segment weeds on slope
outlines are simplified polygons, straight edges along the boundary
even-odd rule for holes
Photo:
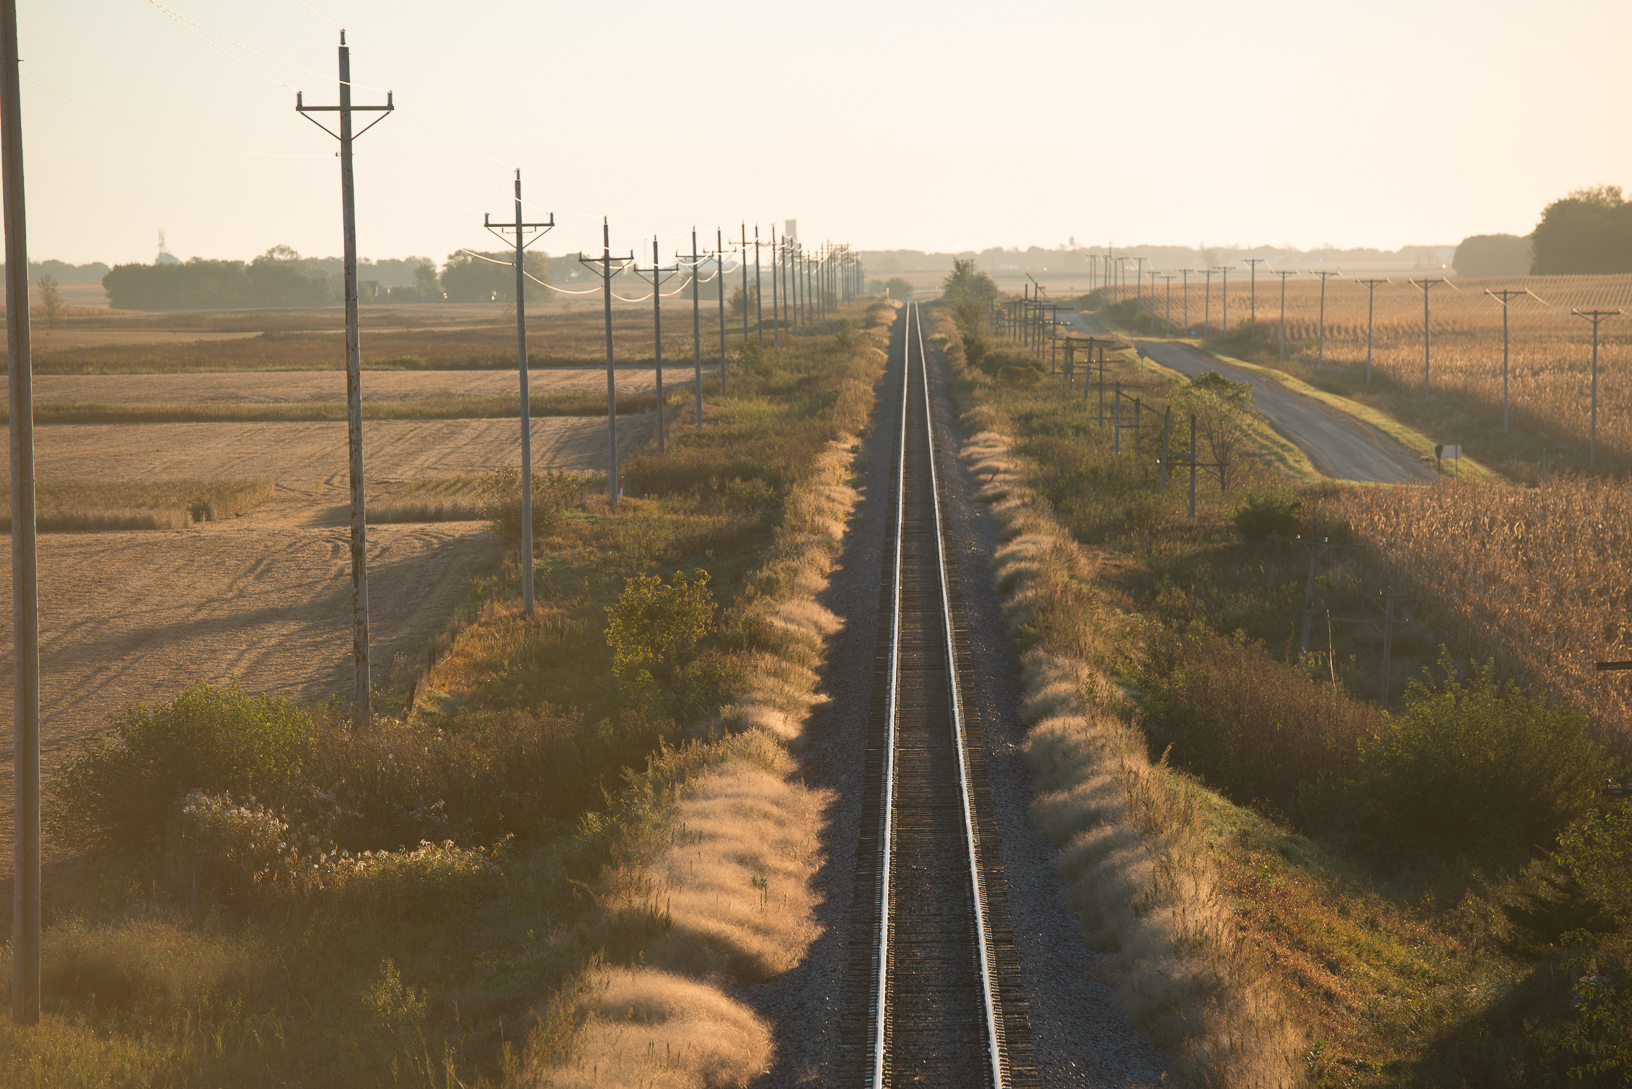
[[[569,1074],[578,1058],[605,1053],[622,1013],[603,999],[631,994],[621,969],[659,962],[681,982],[653,991],[697,1040],[697,1018],[729,1001],[687,971],[717,980],[782,970],[801,947],[814,799],[788,781],[784,739],[796,734],[825,631],[805,600],[830,565],[845,516],[850,433],[863,427],[884,355],[860,327],[796,340],[779,352],[750,353],[719,418],[733,439],[730,457],[692,452],[692,444],[719,450],[707,430],[678,429],[670,448],[695,468],[679,483],[609,507],[597,499],[565,513],[537,542],[538,616],[519,616],[514,562],[480,579],[447,630],[382,684],[372,727],[352,729],[342,707],[304,708],[231,690],[196,686],[167,704],[126,712],[119,731],[65,764],[54,816],[91,851],[75,891],[55,903],[48,921],[46,1015],[40,1027],[0,1029],[0,1079],[7,1084],[466,1085],[540,1082]],[[617,677],[604,634],[607,612],[631,577],[705,569],[722,608],[711,632],[662,684]],[[753,870],[700,866],[746,907],[722,918],[706,888],[687,893],[690,867],[664,858],[706,847]],[[769,471],[733,475],[762,441]],[[756,836],[757,811],[789,831]],[[877,325],[883,312],[847,319]],[[753,1023],[739,1007],[726,1021]],[[713,1061],[693,1048],[687,1063]]]

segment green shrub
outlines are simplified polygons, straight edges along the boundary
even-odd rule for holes
[[[1295,537],[1301,529],[1302,500],[1288,493],[1251,494],[1237,510],[1232,521],[1243,540],[1251,542],[1262,541],[1271,536]]]
[[[1001,384],[1012,387],[1021,388],[1031,388],[1036,386],[1040,383],[1042,376],[1039,370],[1031,367],[1019,367],[1005,364],[998,372],[998,379]]]
[[[1359,745],[1383,727],[1380,711],[1354,699],[1337,686],[1313,682],[1301,669],[1270,657],[1261,647],[1207,634],[1194,640],[1170,638],[1153,642],[1148,652],[1142,726],[1153,758],[1166,751],[1174,763],[1200,774],[1209,784],[1240,803],[1261,805],[1309,825],[1329,815],[1333,791],[1357,769]]]
[[[977,363],[970,361],[991,377],[1000,378],[1005,368],[1028,369],[1041,373],[1043,368],[1041,362],[1029,352],[1012,348],[996,348],[984,352]]]
[[[558,470],[532,473],[532,523],[535,538],[549,532],[556,527],[565,513],[581,505],[588,491],[589,481],[581,475]],[[490,521],[503,539],[519,541],[522,521],[521,475],[518,466],[505,465],[483,478],[477,486],[477,498],[485,520]]]
[[[1466,683],[1458,680],[1453,661],[1442,656],[1443,680],[1436,687],[1431,677],[1408,686],[1405,712],[1361,748],[1361,771],[1356,783],[1372,827],[1388,847],[1412,849],[1423,845],[1464,852],[1485,844],[1507,850],[1532,851],[1550,844],[1594,803],[1611,761],[1590,734],[1586,718],[1572,707],[1552,705],[1543,691],[1525,691],[1497,680],[1493,662],[1473,669]]]
[[[698,569],[690,582],[684,572],[676,572],[670,585],[665,587],[659,575],[639,576],[628,581],[617,603],[607,609],[609,620],[605,638],[614,655],[614,673],[631,678],[644,671],[666,679],[682,664],[709,630],[715,608],[708,572]]]
[[[222,689],[199,681],[165,704],[133,705],[114,717],[110,734],[87,739],[58,767],[48,820],[52,828],[72,842],[95,847],[141,847],[159,840],[177,805],[194,790],[278,803],[299,779],[316,736],[310,717],[291,702],[264,695],[248,695],[234,682]]]
[[[219,889],[228,899],[242,900],[288,876],[288,863],[295,850],[289,825],[275,813],[254,801],[235,803],[230,793],[213,795],[194,790],[183,802],[175,824],[172,846],[184,880],[189,878],[194,888]]]

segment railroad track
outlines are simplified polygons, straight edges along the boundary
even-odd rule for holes
[[[850,947],[844,1058],[852,1084],[878,1087],[911,1085],[1025,1087],[1038,1084],[985,771],[984,750],[966,686],[972,673],[957,578],[949,557],[921,316],[910,304],[903,317],[899,434],[889,538],[885,560]]]

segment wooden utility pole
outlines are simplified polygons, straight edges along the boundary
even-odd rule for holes
[[[770,347],[775,348],[782,348],[782,318],[778,317],[777,283],[782,277],[782,250],[777,249],[777,225],[770,223]],[[764,343],[765,332],[761,330],[761,343]]]
[[[718,294],[719,360],[720,398],[725,399],[727,384],[725,334],[726,329],[725,308],[725,288],[723,264],[725,253],[723,246],[723,230],[717,227],[717,246],[712,255],[715,259],[717,268]]]
[[[746,257],[748,244],[745,220],[740,225],[740,252],[742,256],[741,264],[743,300],[742,331],[742,337],[744,344],[749,340],[748,277],[748,263]],[[757,265],[757,245],[756,247],[756,267]]]
[[[348,50],[342,29],[338,48],[339,106],[305,106],[302,93],[297,91],[297,112],[338,139],[340,147],[342,213],[344,241],[343,273],[346,320],[348,426],[351,514],[350,546],[353,588],[353,650],[355,666],[353,712],[357,725],[365,725],[371,717],[371,684],[369,654],[369,621],[366,562],[366,513],[364,489],[360,377],[360,348],[357,279],[357,251],[353,170],[353,141],[395,109],[390,91],[384,106],[357,106],[352,103]],[[381,115],[354,135],[353,112],[377,112]],[[337,111],[340,131],[332,131],[310,114]]]
[[[1502,368],[1504,413],[1503,418],[1503,429],[1505,435],[1509,431],[1509,334],[1508,309],[1511,298],[1523,296],[1529,293],[1525,290],[1504,289],[1498,290],[1487,289],[1484,294],[1497,298],[1501,304],[1503,315],[1503,364]]]
[[[1227,303],[1228,295],[1228,266],[1221,266],[1219,270],[1221,277],[1221,339],[1227,340],[1229,336]]]
[[[756,330],[760,347],[764,348],[763,324],[762,285],[760,251],[759,226],[756,222],[754,241],[754,270],[755,284]]]
[[[1190,334],[1190,328],[1188,320],[1188,275],[1192,272],[1199,271],[1186,268],[1179,270],[1182,280],[1182,290],[1183,298],[1182,302],[1184,334],[1187,338]]]
[[[618,474],[616,398],[612,314],[611,279],[634,261],[633,254],[615,256],[611,254],[609,224],[603,216],[603,255],[597,258],[588,257],[581,252],[578,257],[581,263],[595,271],[603,280],[603,309],[604,315],[609,449],[608,472],[608,501],[615,505],[620,497]],[[616,262],[621,266],[615,271],[612,266]]]
[[[1286,359],[1285,324],[1285,286],[1287,278],[1297,274],[1297,270],[1272,270],[1273,274],[1279,276],[1281,281],[1280,296],[1279,346],[1280,356],[1280,361],[1284,363]]]
[[[635,271],[639,274],[651,276],[654,308],[654,339],[656,394],[658,421],[659,455],[666,452],[664,417],[665,406],[663,384],[661,320],[661,286],[668,276],[678,271],[679,265],[661,266],[660,261],[658,236],[653,237],[653,265],[645,270],[635,265]]]
[[[1251,288],[1250,295],[1250,340],[1256,342],[1256,288],[1255,284],[1257,264],[1265,263],[1266,259],[1260,258],[1248,258],[1242,260],[1249,265],[1251,270],[1250,279]]]
[[[1366,369],[1366,384],[1369,385],[1371,381],[1374,319],[1374,290],[1377,285],[1392,282],[1385,278],[1377,279],[1363,279],[1356,281],[1368,287],[1368,327]]]
[[[1216,269],[1209,267],[1203,271],[1205,276],[1204,299],[1204,316],[1202,337],[1204,341],[1210,334],[1210,289],[1211,277]]]
[[[1424,308],[1423,336],[1424,342],[1424,397],[1431,393],[1430,376],[1430,335],[1429,312],[1429,295],[1432,287],[1445,282],[1444,278],[1426,278],[1408,281],[1421,289],[1423,294]]]
[[[530,401],[525,316],[525,287],[524,250],[554,226],[553,212],[545,222],[524,223],[522,212],[520,171],[517,167],[514,182],[514,222],[506,224],[492,224],[489,214],[484,213],[484,227],[503,239],[507,231],[514,231],[515,299],[517,322],[518,366],[520,399],[522,570],[523,616],[530,619],[534,614],[534,576],[530,433]]]
[[[1324,349],[1324,303],[1327,281],[1332,276],[1340,275],[1340,271],[1332,270],[1316,270],[1311,273],[1321,279],[1320,294],[1318,334],[1317,371],[1323,367]]]
[[[37,1025],[40,1009],[41,904],[40,819],[39,646],[35,486],[25,193],[20,94],[18,29],[15,0],[4,0],[0,17],[0,155],[0,179],[4,192],[4,211],[10,441],[14,688],[14,861],[12,934],[12,1018],[19,1025]]]
[[[693,304],[694,379],[694,393],[695,397],[694,418],[696,426],[701,427],[703,420],[702,384],[700,341],[700,280],[699,273],[704,255],[698,251],[696,227],[692,227],[692,247],[689,255],[676,254],[677,259],[683,256],[688,256],[691,273]]]
[[[1621,309],[1607,310],[1588,310],[1572,309],[1572,314],[1590,322],[1593,330],[1593,341],[1591,363],[1591,386],[1589,448],[1589,471],[1596,471],[1596,408],[1598,377],[1598,359],[1599,327],[1602,321],[1622,313]]]

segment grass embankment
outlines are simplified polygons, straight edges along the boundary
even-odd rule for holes
[[[962,337],[942,318],[977,439],[968,452],[1013,540],[998,562],[1025,652],[1033,733],[1027,749],[1043,780],[1037,817],[1062,846],[1061,863],[1091,941],[1108,952],[1131,1013],[1209,1084],[1512,1085],[1563,1083],[1573,1070],[1587,1084],[1615,1084],[1625,1074],[1629,980],[1627,891],[1601,874],[1629,836],[1595,820],[1597,780],[1610,766],[1578,712],[1502,686],[1480,671],[1402,691],[1397,679],[1389,717],[1356,695],[1376,692],[1379,640],[1335,619],[1367,615],[1372,568],[1362,554],[1319,569],[1314,655],[1296,660],[1307,554],[1260,540],[1266,530],[1347,541],[1326,487],[1296,491],[1270,474],[1243,478],[1227,493],[1204,481],[1194,523],[1184,517],[1184,486],[1159,490],[1149,445],[1112,455],[1108,434],[1054,386],[995,381],[959,364]],[[1421,626],[1394,640],[1420,663],[1432,649]],[[1589,843],[1590,863],[1561,850],[1559,833]]]
[[[327,1085],[743,1084],[767,1062],[768,1030],[718,988],[784,971],[810,938],[808,880],[820,799],[790,780],[786,749],[809,707],[823,637],[833,624],[810,601],[834,559],[850,504],[849,459],[884,364],[883,329],[847,329],[740,356],[731,394],[701,428],[678,427],[666,457],[635,457],[625,468],[635,499],[564,509],[538,537],[538,615],[519,616],[514,566],[484,580],[423,662],[401,661],[378,693],[376,724],[354,731],[339,714],[198,687],[163,708],[130,711],[116,740],[87,748],[58,786],[59,818],[107,849],[48,923],[46,1013],[40,1028],[0,1027],[0,1080],[6,1084]],[[678,573],[703,570],[717,609],[700,642],[659,639],[642,667],[615,672],[606,608],[626,603],[630,586],[679,587]],[[639,613],[663,635],[667,612]]]
[[[63,482],[36,487],[36,524],[39,531],[89,531],[178,529],[196,523],[241,515],[270,497],[274,491],[271,481],[252,479],[196,480]],[[0,486],[0,531],[10,532],[10,482]]]

